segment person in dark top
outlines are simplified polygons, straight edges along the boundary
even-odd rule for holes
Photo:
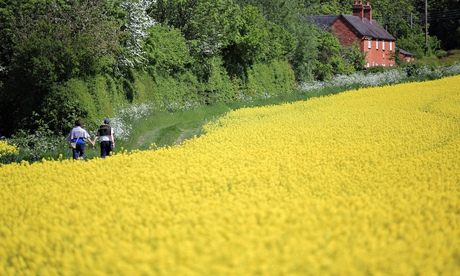
[[[106,118],[103,123],[99,128],[96,135],[93,145],[94,146],[98,138],[100,138],[100,146],[101,152],[99,157],[104,158],[109,155],[115,146],[112,126],[111,128],[110,123],[110,119]]]

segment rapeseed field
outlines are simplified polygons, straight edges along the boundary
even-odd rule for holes
[[[355,90],[336,95],[282,105],[236,110],[206,126],[206,134],[173,147],[119,154],[109,158],[84,161],[59,160],[5,165],[0,167],[0,275],[460,275],[460,75],[428,82]]]
[[[16,145],[9,145],[7,141],[0,141],[0,158],[4,156],[12,155],[16,155],[20,152],[19,151]]]

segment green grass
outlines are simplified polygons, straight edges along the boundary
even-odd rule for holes
[[[142,150],[148,149],[153,142],[159,147],[178,145],[181,141],[192,138],[201,134],[202,126],[208,122],[224,114],[230,110],[229,106],[222,104],[217,105],[197,107],[197,108],[172,113],[164,111],[154,111],[151,115],[136,121],[131,122],[132,126],[132,131],[128,140],[119,142],[122,147],[128,151],[137,149]]]
[[[119,151],[123,148],[129,151],[138,149],[145,150],[149,148],[153,143],[158,147],[172,146],[177,145],[183,141],[194,137],[198,137],[203,134],[202,129],[203,125],[220,117],[231,110],[234,110],[245,107],[253,107],[279,104],[304,100],[309,98],[339,93],[345,90],[345,88],[331,88],[324,91],[304,93],[293,93],[267,99],[259,99],[249,102],[234,102],[230,104],[220,103],[212,105],[202,106],[184,111],[180,111],[172,113],[164,111],[154,111],[151,115],[135,121],[130,122],[132,125],[132,131],[128,140],[117,142],[117,149],[114,151]]]
[[[420,59],[416,59],[414,62],[415,64],[428,65],[429,65],[433,67],[444,66],[450,66],[454,64],[456,62],[460,62],[460,50],[451,50],[447,52],[445,52],[445,54],[442,58],[432,57]]]

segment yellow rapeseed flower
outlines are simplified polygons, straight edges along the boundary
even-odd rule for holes
[[[0,141],[0,157],[10,155],[17,155],[19,154],[19,150],[16,145],[9,145],[7,141]]]
[[[11,164],[0,167],[0,275],[72,274],[85,275],[370,275],[456,275],[460,273],[460,173],[460,75],[434,81],[364,89],[288,104],[236,110],[205,126],[206,134],[173,147],[159,148],[154,145],[147,151],[124,152],[103,160],[98,158],[84,162],[69,160],[46,160],[40,163]]]

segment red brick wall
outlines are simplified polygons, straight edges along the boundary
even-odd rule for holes
[[[368,48],[368,39],[364,37],[360,37],[359,33],[347,22],[339,19],[340,20],[335,21],[332,27],[333,27],[334,33],[337,38],[342,46],[349,46],[355,41],[359,43],[362,52],[366,52],[366,66],[372,67],[377,66],[396,66],[394,58],[395,48],[396,46],[394,41],[392,41],[392,49],[390,52],[390,41],[384,41],[385,46],[383,51],[382,41],[380,39],[378,42],[378,49],[376,49],[376,41],[374,40],[371,41],[371,49]]]
[[[342,46],[351,46],[352,43],[356,41],[359,42],[362,40],[358,37],[358,32],[347,22],[343,21],[339,19],[335,21],[332,27],[334,31],[334,35],[338,38],[339,41]]]
[[[367,38],[364,42],[364,49],[367,53],[366,58],[366,66],[372,67],[377,66],[396,66],[395,55],[395,42],[393,41],[371,40],[371,47],[369,50]],[[392,43],[392,48],[390,51],[390,43]],[[378,47],[377,49],[376,43],[378,43]],[[384,42],[384,46],[382,45]]]

